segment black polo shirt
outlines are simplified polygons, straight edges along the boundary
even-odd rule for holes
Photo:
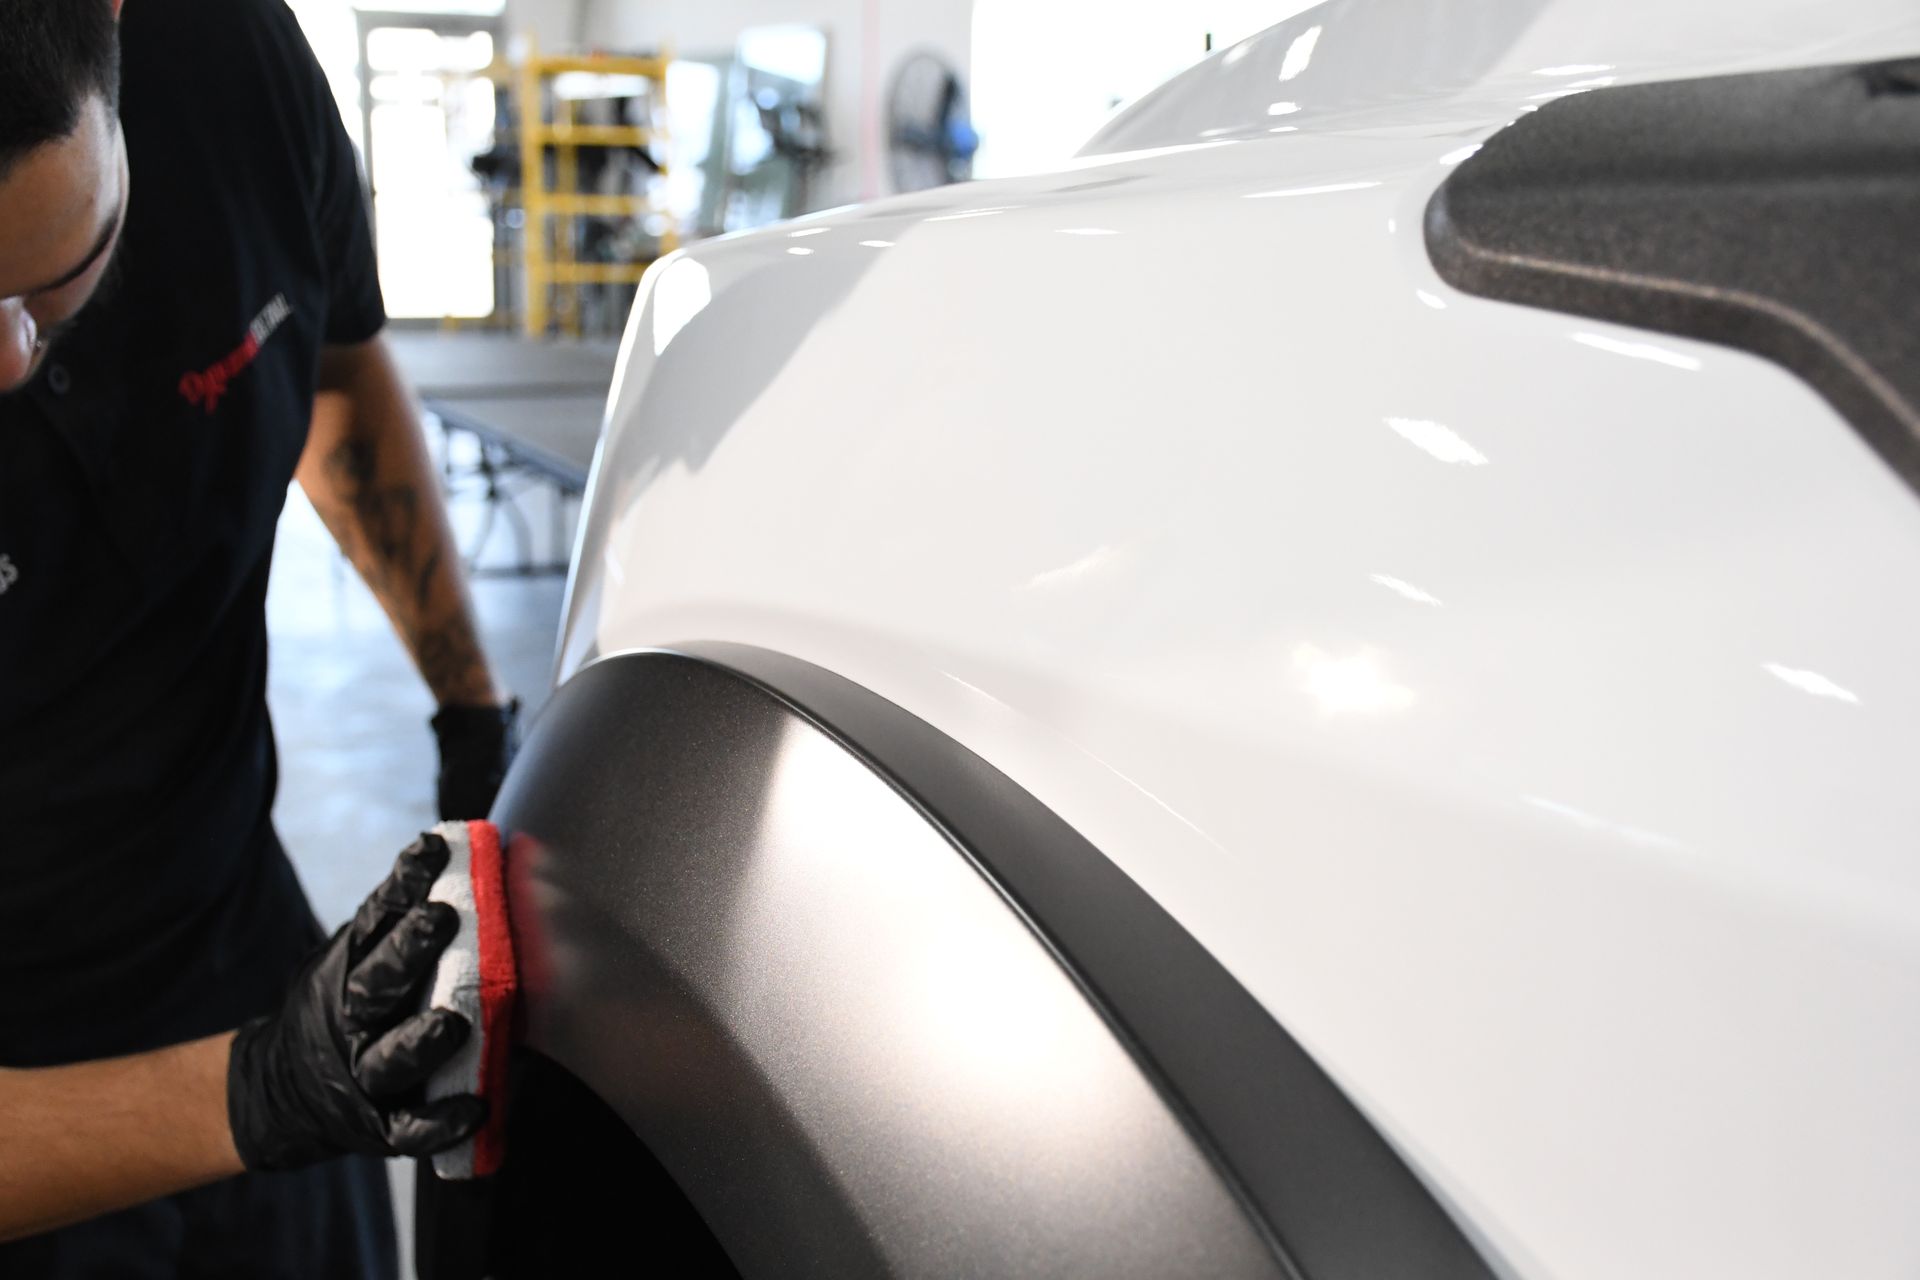
[[[290,11],[278,0],[127,0],[122,16],[123,120],[132,178],[116,277],[23,391],[0,399],[0,1066],[126,1052],[217,1030],[261,1009],[312,938],[312,919],[269,823],[277,770],[266,706],[265,588],[276,523],[307,434],[321,345],[368,340],[385,322],[356,162],[325,81]]]

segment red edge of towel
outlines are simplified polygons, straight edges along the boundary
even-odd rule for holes
[[[488,821],[471,821],[469,825],[471,882],[473,887],[479,947],[482,1053],[479,1091],[490,1107],[487,1123],[474,1139],[474,1175],[487,1176],[498,1170],[504,1153],[508,1053],[517,983],[517,971],[507,910],[504,864],[498,829]]]

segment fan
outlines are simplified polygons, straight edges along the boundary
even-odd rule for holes
[[[889,165],[894,188],[901,193],[922,190],[969,179],[979,139],[970,122],[966,91],[954,69],[938,55],[924,51],[910,54],[895,72],[889,96]]]

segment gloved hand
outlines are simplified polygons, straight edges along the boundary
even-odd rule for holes
[[[490,811],[497,792],[517,750],[519,701],[516,697],[500,707],[443,707],[431,720],[438,744],[440,761],[437,791],[439,815],[442,820],[466,820],[484,818]]]
[[[486,1118],[485,1102],[468,1094],[425,1103],[422,1085],[465,1041],[472,1030],[462,1016],[443,1009],[410,1015],[434,974],[436,960],[458,931],[454,908],[425,898],[451,854],[438,835],[426,834],[403,851],[388,878],[300,972],[280,1011],[242,1025],[232,1045],[228,1073],[228,1113],[235,1146],[248,1169],[281,1171],[347,1152],[423,1156],[448,1148],[476,1131]]]

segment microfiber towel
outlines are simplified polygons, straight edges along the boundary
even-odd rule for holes
[[[433,1157],[435,1172],[444,1179],[466,1179],[488,1175],[498,1170],[503,1154],[509,1038],[517,987],[517,971],[508,916],[503,854],[498,830],[489,821],[445,822],[434,828],[452,851],[449,862],[428,897],[453,906],[460,916],[459,932],[440,959],[427,1007],[450,1009],[467,1017],[473,1032],[456,1055],[427,1081],[428,1100],[464,1093],[476,1094],[489,1102],[489,1120],[473,1138]]]

